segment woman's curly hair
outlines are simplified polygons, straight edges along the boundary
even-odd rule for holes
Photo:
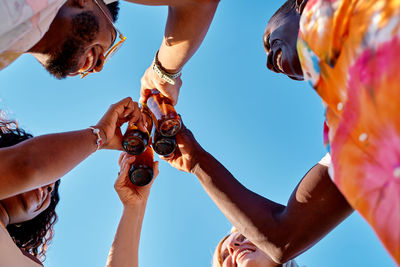
[[[45,253],[54,233],[53,226],[57,219],[57,215],[55,209],[59,201],[58,188],[61,180],[55,182],[55,186],[51,194],[51,201],[49,207],[33,219],[19,224],[12,224],[7,226],[8,232],[18,247],[26,252],[43,261],[45,260]],[[8,121],[0,118],[0,148],[12,146],[33,137],[31,134],[27,133],[22,129],[18,128],[16,121]]]

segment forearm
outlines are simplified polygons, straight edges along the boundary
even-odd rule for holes
[[[159,49],[158,59],[164,69],[171,73],[174,73],[180,71],[184,65],[192,56],[196,52],[203,40],[208,30],[214,16],[219,1],[193,1],[193,3],[180,6],[170,6],[169,9],[168,17],[163,41]]]
[[[280,226],[278,220],[278,216],[286,207],[269,200],[249,190],[237,181],[227,169],[208,153],[204,152],[198,158],[197,163],[192,171],[198,178],[204,189],[232,224],[243,234],[259,247],[269,254],[276,254],[276,245],[269,240],[275,240],[277,235],[279,235]]]
[[[254,193],[247,189],[234,178],[229,171],[208,153],[202,152],[197,154],[196,164],[192,172],[197,176],[205,190],[232,224],[243,234],[278,263],[283,263],[300,254],[311,247],[351,214],[353,210],[331,180],[329,176],[327,167],[317,164],[304,176],[294,190],[286,206],[278,204]]]
[[[0,182],[1,186],[0,195],[0,199],[15,195],[53,182],[59,179],[96,150],[96,137],[89,128],[84,130],[46,135],[33,138],[14,146],[0,149]]]
[[[219,0],[152,0],[148,1],[144,0],[129,0],[127,1],[147,5],[168,5],[169,9],[165,32],[158,54],[158,59],[164,69],[171,73],[179,72],[185,64],[197,50],[202,42],[208,30],[213,18],[218,5]]]
[[[124,207],[123,213],[111,248],[108,257],[106,267],[138,267],[138,254],[140,237],[143,219],[145,213],[146,203],[131,207]]]

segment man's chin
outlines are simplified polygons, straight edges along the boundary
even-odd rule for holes
[[[78,74],[72,75],[70,75],[74,73],[75,72],[67,71],[65,70],[56,66],[46,66],[46,69],[50,75],[59,80],[62,80],[68,77],[77,75]]]

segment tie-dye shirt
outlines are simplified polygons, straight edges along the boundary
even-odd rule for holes
[[[47,31],[51,23],[59,10],[66,0],[2,0],[0,3],[0,16],[1,20],[0,27],[0,70],[6,67],[22,54],[34,46],[43,36]]]
[[[396,262],[400,265],[400,52],[400,0],[309,0],[301,17],[298,45],[298,51],[305,78],[314,88],[326,106],[326,122],[324,126],[327,147],[332,157],[334,181],[350,203],[368,221]]]

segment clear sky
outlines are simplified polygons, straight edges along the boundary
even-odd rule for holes
[[[237,179],[250,189],[274,201],[285,204],[294,188],[306,172],[325,155],[322,139],[323,109],[319,96],[305,83],[293,81],[283,76],[268,71],[265,66],[266,58],[262,44],[262,37],[267,20],[284,1],[254,1],[222,1],[206,38],[199,50],[183,70],[183,84],[177,109],[188,128],[192,130],[201,145],[223,163]],[[87,128],[94,125],[111,104],[127,96],[138,100],[141,76],[150,64],[161,42],[167,14],[167,7],[148,7],[122,2],[118,27],[128,38],[125,44],[99,74],[90,75],[83,80],[72,78],[60,81],[53,78],[29,55],[25,55],[0,73],[0,108],[6,111],[10,118],[17,119],[21,127],[36,135]],[[212,253],[220,238],[230,230],[230,224],[205,193],[195,176],[178,171],[161,161],[159,176],[154,184],[149,200],[143,226],[140,250],[140,267],[210,267]],[[57,209],[59,220],[55,227],[56,234],[49,249],[45,267],[67,267],[76,266],[93,267],[104,266],[122,211],[122,206],[113,187],[118,171],[118,151],[98,151],[63,178],[60,188],[61,200]],[[320,242],[296,259],[301,266],[323,266],[327,267],[348,266],[395,266],[368,225],[358,214],[354,213]]]

